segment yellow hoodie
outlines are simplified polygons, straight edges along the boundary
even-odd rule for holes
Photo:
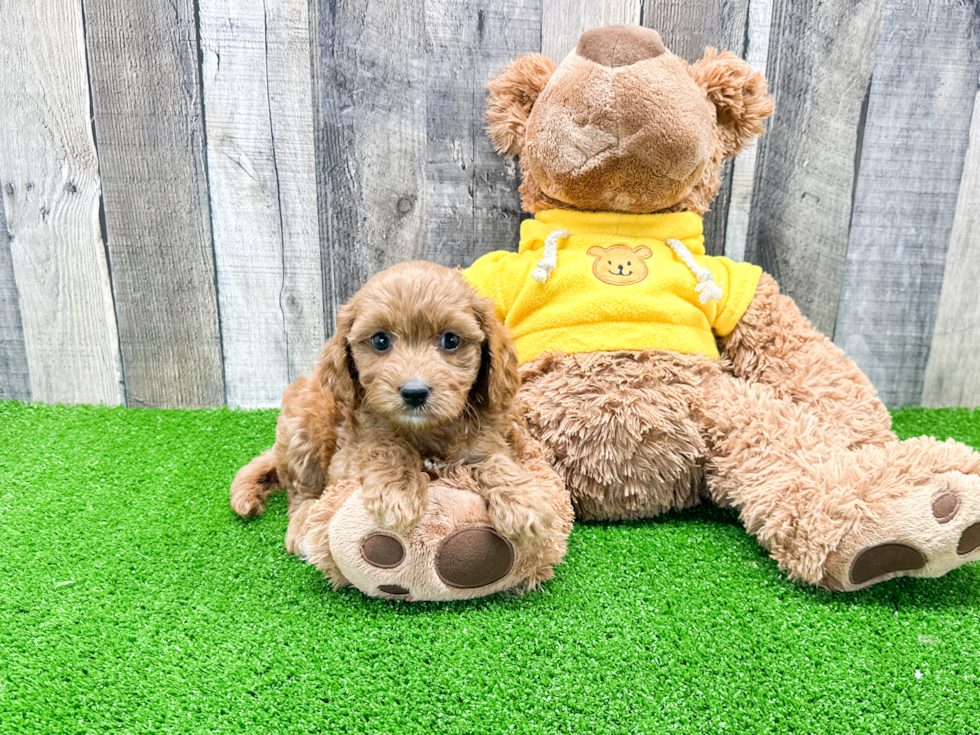
[[[463,274],[480,293],[495,300],[496,316],[511,329],[522,364],[547,350],[558,350],[568,354],[599,351],[661,349],[719,357],[715,337],[730,334],[750,303],[762,271],[758,266],[704,255],[701,216],[690,212],[642,215],[554,210],[543,211],[522,223],[519,252],[496,251],[482,256]],[[546,257],[546,239],[557,244],[557,263]]]

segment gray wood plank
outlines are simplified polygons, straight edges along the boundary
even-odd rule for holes
[[[225,401],[205,163],[198,48],[193,0],[178,0],[162,3],[145,0],[86,0],[84,6],[95,122],[102,175],[110,259],[128,404],[134,406],[213,406]]]
[[[937,313],[924,380],[922,403],[927,406],[980,406],[980,360],[976,357],[980,349],[976,325],[980,323],[980,297],[977,292],[980,281],[980,95],[975,95],[969,143],[959,190]]]
[[[666,46],[675,54],[692,63],[703,57],[706,46],[728,50],[744,58],[746,49],[749,0],[644,0],[642,24],[660,32]],[[721,188],[709,211],[704,217],[705,247],[709,255],[722,255],[725,251],[726,226],[732,191],[733,164],[727,161],[723,164]]]
[[[270,111],[280,195],[284,260],[284,282],[280,298],[286,326],[288,379],[291,384],[300,376],[308,373],[326,338],[328,331],[324,318],[324,291],[317,198],[317,185],[315,164],[311,37],[309,0],[266,0],[267,54]]]
[[[428,210],[428,259],[450,266],[467,266],[486,251],[517,248],[522,214],[518,192],[519,180],[517,165],[494,152],[484,129],[483,116],[489,80],[517,55],[539,51],[541,32],[541,0],[426,0],[426,25],[430,48],[427,64]]]
[[[15,280],[10,249],[10,240],[4,211],[2,194],[0,197],[0,400],[31,400],[30,379],[19,302],[19,296]],[[0,181],[0,193],[4,186]]]
[[[7,277],[4,295],[20,305],[21,337],[2,349],[15,360],[17,393],[23,396],[24,367],[21,360],[26,357],[31,399],[49,402],[119,404],[121,397],[117,335],[105,253],[99,226],[99,169],[92,137],[81,6],[79,2],[44,2],[28,3],[0,0],[0,67],[4,80],[3,102],[0,106],[0,179],[3,183],[3,207],[9,237],[1,248],[16,280],[16,298]]]
[[[227,401],[229,405],[249,407],[279,406],[283,389],[291,382],[291,352],[303,353],[302,373],[308,369],[324,337],[321,271],[315,206],[315,175],[313,167],[309,29],[300,25],[307,14],[307,4],[291,0],[264,5],[240,0],[200,0],[200,21],[209,183]]]
[[[774,0],[767,76],[776,105],[768,130],[756,146],[758,159],[745,257],[773,275],[819,331],[833,334],[846,254],[855,165],[863,107],[872,73],[880,15],[880,0]]]
[[[311,0],[314,41],[314,99],[320,227],[324,239],[324,282],[329,288],[325,304],[331,329],[337,304],[345,301],[374,273],[396,262],[426,256],[426,121],[425,16],[423,0],[406,0],[376,4],[361,0]]]
[[[758,147],[754,142],[737,156],[732,165],[730,197],[724,225],[725,229],[723,254],[738,262],[744,260],[748,233],[755,179]],[[749,6],[744,57],[753,69],[767,73],[773,0],[752,0]],[[717,235],[713,235],[712,247],[717,249]]]
[[[568,53],[574,49],[580,36],[584,31],[597,27],[618,24],[640,24],[643,0],[543,0],[541,31],[541,52],[559,64]]]
[[[891,406],[919,403],[946,262],[980,66],[980,31],[976,3],[963,3],[958,0],[885,0],[856,188],[843,287],[834,339],[872,380],[884,401]]]

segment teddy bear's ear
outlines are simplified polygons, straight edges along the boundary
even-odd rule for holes
[[[635,250],[636,255],[642,260],[652,257],[652,250],[645,246],[641,246]]]
[[[540,54],[532,54],[518,57],[488,83],[489,94],[485,118],[488,134],[497,151],[511,158],[520,154],[524,144],[525,126],[532,107],[556,68],[552,61]]]
[[[766,119],[773,114],[773,100],[768,94],[767,83],[763,74],[754,70],[744,61],[730,52],[706,48],[704,57],[689,67],[689,72],[697,84],[704,90],[709,101],[716,107],[718,124],[724,157],[731,158],[741,151],[751,140],[764,132]]]

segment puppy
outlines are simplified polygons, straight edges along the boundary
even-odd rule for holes
[[[487,504],[490,521],[498,531],[520,545],[542,543],[555,516],[544,493],[517,461],[525,431],[513,404],[519,381],[515,347],[494,315],[492,302],[478,295],[457,271],[420,261],[396,265],[372,277],[339,312],[336,332],[323,349],[312,376],[302,378],[285,390],[274,446],[238,472],[231,489],[231,506],[243,517],[262,513],[266,496],[282,488],[288,492],[290,521],[286,542],[289,553],[296,553],[309,508],[326,487],[352,475],[360,479],[365,506],[383,526],[405,533],[420,521],[426,510],[428,478],[444,466],[467,466]]]

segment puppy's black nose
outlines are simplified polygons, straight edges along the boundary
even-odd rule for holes
[[[422,380],[410,380],[403,385],[400,389],[400,394],[404,403],[411,408],[419,408],[425,404],[431,392],[430,388]]]

